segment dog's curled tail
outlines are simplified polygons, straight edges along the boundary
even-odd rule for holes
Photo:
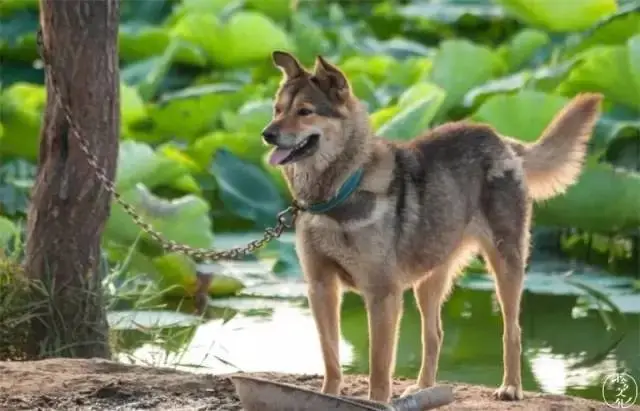
[[[577,96],[566,105],[556,116],[543,132],[541,138],[533,144],[525,145],[519,144],[519,147],[514,147],[522,157],[528,186],[529,195],[535,200],[544,200],[562,193],[576,181],[581,171],[587,150],[587,144],[592,134],[597,119],[600,113],[602,95],[594,93],[585,93]]]

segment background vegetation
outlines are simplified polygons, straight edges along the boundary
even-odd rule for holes
[[[601,379],[617,367],[638,376],[638,298],[628,277],[580,272],[579,281],[548,274],[560,271],[545,251],[602,265],[610,274],[627,273],[640,274],[640,5],[637,0],[397,0],[328,2],[304,0],[121,0],[120,39],[122,124],[117,189],[165,237],[194,246],[225,248],[255,239],[290,199],[278,172],[264,161],[267,148],[261,143],[260,132],[271,116],[271,100],[281,78],[269,59],[274,48],[293,51],[309,66],[318,53],[339,64],[352,80],[356,94],[368,104],[377,133],[393,139],[406,139],[445,121],[467,118],[492,124],[501,132],[525,140],[534,140],[562,105],[579,92],[594,91],[605,94],[604,112],[591,143],[588,163],[579,181],[567,194],[535,207],[534,254],[523,300],[523,381],[525,388],[553,392],[554,372],[562,373],[565,392],[601,400]],[[178,254],[167,254],[135,225],[119,205],[114,204],[103,239],[103,268],[112,343],[117,360],[220,370],[227,364],[289,372],[315,372],[303,357],[316,358],[314,329],[305,302],[304,286],[283,280],[300,278],[299,267],[289,237],[273,243],[247,261],[210,266],[216,274],[210,292],[215,298],[203,318],[179,312],[194,312],[191,299],[160,297],[190,295],[195,288],[195,263]],[[38,0],[4,0],[0,2],[0,359],[19,359],[33,314],[43,304],[56,315],[45,285],[25,282],[21,267],[24,221],[38,156],[39,132],[46,96],[42,67],[35,46]],[[439,374],[441,379],[495,385],[501,380],[501,322],[489,279],[482,275],[466,275],[444,309],[446,336]],[[342,314],[345,371],[363,373],[368,367],[365,311],[360,299],[347,294]],[[414,301],[408,295],[400,338],[397,375],[414,378],[419,364],[419,320]],[[256,340],[273,354],[254,356]],[[233,328],[226,334],[229,351],[216,347],[225,344],[224,325]],[[482,272],[481,262],[475,262],[469,272]],[[159,361],[150,347],[159,348]]]
[[[120,194],[169,239],[199,247],[220,246],[213,234],[226,231],[257,231],[274,223],[275,215],[290,201],[278,172],[265,164],[260,132],[271,116],[271,100],[281,76],[269,61],[272,49],[292,50],[309,66],[318,53],[339,64],[352,80],[356,94],[367,102],[377,133],[392,139],[406,139],[445,121],[466,118],[490,123],[502,133],[525,140],[534,140],[562,105],[578,92],[595,91],[605,94],[605,109],[592,142],[588,163],[579,181],[567,194],[535,207],[536,243],[607,266],[611,271],[640,272],[640,6],[633,0],[530,1],[526,0],[355,1],[327,2],[276,0],[123,0],[120,31],[122,135],[116,184]],[[0,91],[0,248],[11,248],[24,220],[38,153],[39,128],[46,97],[41,66],[34,43],[39,14],[36,0],[6,0],[0,3],[0,57],[2,64]],[[134,274],[145,274],[163,289],[172,288],[178,296],[193,291],[195,264],[178,254],[167,254],[135,225],[119,205],[114,204],[104,237],[105,262],[118,266],[118,276],[109,276],[112,287],[123,287]],[[291,245],[279,242],[256,255],[258,259],[277,257],[274,270],[285,275],[298,270]],[[213,296],[237,292],[243,284],[232,277],[217,277],[211,289]]]

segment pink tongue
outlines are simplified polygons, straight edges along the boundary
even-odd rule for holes
[[[293,150],[289,149],[285,149],[277,148],[276,149],[272,151],[269,157],[269,163],[272,165],[278,165],[282,163],[285,159],[291,152]]]

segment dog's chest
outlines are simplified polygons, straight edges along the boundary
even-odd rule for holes
[[[340,223],[333,219],[325,216],[313,216],[305,221],[306,236],[313,249],[328,257],[340,265],[353,279],[353,285],[360,286],[358,279],[362,276],[358,273],[365,273],[381,267],[391,261],[391,256],[394,252],[391,242],[391,236],[384,234],[384,219],[370,220],[368,224],[362,222]]]

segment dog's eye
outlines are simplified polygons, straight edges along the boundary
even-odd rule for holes
[[[300,116],[307,116],[313,113],[313,111],[307,108],[302,108],[298,110],[297,113]]]

